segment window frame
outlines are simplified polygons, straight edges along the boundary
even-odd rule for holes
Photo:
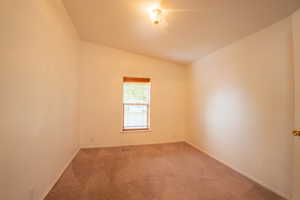
[[[129,77],[123,77],[122,88],[122,131],[120,132],[146,132],[151,131],[150,126],[150,122],[151,98],[151,83],[150,79],[146,78],[128,78],[134,80],[132,81],[123,81]],[[136,105],[147,106],[147,127],[145,128],[125,128],[125,106],[128,105]],[[149,84],[148,94],[148,98],[149,100],[147,104],[141,103],[124,103],[124,84],[129,83],[131,82],[132,83],[140,83]],[[142,81],[137,81],[140,79],[145,79],[149,80],[148,82]]]

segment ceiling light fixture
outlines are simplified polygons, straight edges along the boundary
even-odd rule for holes
[[[162,21],[163,10],[160,8],[157,8],[150,10],[150,18],[153,24],[160,24]]]

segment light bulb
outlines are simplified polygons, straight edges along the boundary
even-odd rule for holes
[[[162,9],[158,8],[154,8],[156,9],[152,9],[150,12],[150,18],[152,22],[152,23],[157,24],[159,24],[162,20],[162,16],[163,12]]]

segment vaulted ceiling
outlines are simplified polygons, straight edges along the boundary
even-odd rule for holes
[[[150,22],[148,9],[153,5],[159,3],[157,0],[63,0],[66,8],[82,40],[93,42],[149,56],[157,57],[180,63],[188,63],[207,55],[229,44],[278,21],[283,18],[287,17],[300,7],[300,0],[162,0],[160,3],[162,8],[166,10],[166,15],[165,22],[156,26]]]

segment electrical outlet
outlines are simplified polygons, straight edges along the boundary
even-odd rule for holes
[[[92,136],[90,139],[91,144],[92,143],[94,143],[94,138]]]

